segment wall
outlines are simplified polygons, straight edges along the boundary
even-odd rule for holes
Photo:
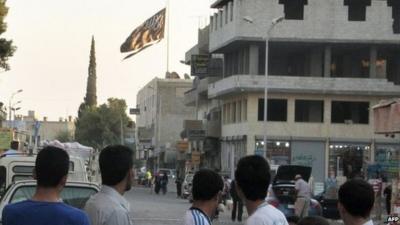
[[[382,43],[398,43],[399,35],[394,34],[392,27],[393,22],[392,15],[392,8],[387,6],[387,1],[373,0],[371,6],[367,7],[366,20],[362,22],[356,21],[348,21],[348,7],[344,5],[343,0],[308,0],[308,5],[305,5],[304,12],[304,20],[285,20],[275,27],[270,37],[275,40],[282,40],[324,42],[359,42]],[[235,39],[260,40],[264,37],[272,19],[284,15],[283,6],[278,0],[234,0],[234,19],[221,27],[214,28],[210,33],[210,51],[212,52],[224,46]],[[250,17],[254,20],[251,24],[245,21],[242,17]]]

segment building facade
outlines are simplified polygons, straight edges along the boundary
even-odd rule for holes
[[[383,99],[388,99],[400,96],[400,5],[398,1],[384,0],[347,1],[327,0],[218,0],[212,6],[217,12],[210,18],[209,35],[209,53],[223,55],[224,61],[224,70],[219,79],[209,83],[207,87],[207,99],[218,100],[221,112],[221,170],[232,174],[237,161],[245,155],[253,154],[266,155],[272,164],[282,165],[286,164],[309,165],[313,167],[313,177],[318,182],[323,182],[330,172],[338,176],[351,177],[367,173],[368,165],[378,162],[384,169],[385,176],[391,177],[396,169],[390,161],[391,156],[400,154],[399,144],[392,138],[374,134],[372,107]],[[264,118],[265,58],[268,50],[268,122],[265,130]],[[272,20],[282,16],[286,18],[274,27],[269,34],[269,43],[266,47],[266,36]],[[265,143],[267,147],[267,152],[262,151]],[[266,132],[267,143],[262,140]]]
[[[148,168],[155,171],[159,168],[176,168],[177,164],[176,161],[185,161],[185,157],[181,159],[177,153],[176,146],[177,141],[181,140],[181,134],[184,120],[189,120],[194,118],[194,107],[189,107],[184,104],[184,93],[191,88],[192,80],[172,79],[164,79],[154,78],[139,91],[137,95],[137,107],[141,113],[136,118],[136,130],[137,150],[139,159],[148,159]]]

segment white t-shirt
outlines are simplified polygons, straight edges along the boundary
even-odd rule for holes
[[[309,184],[302,179],[298,179],[295,183],[295,188],[298,192],[297,196],[299,197],[310,198],[311,194],[311,192]]]
[[[191,209],[187,210],[185,216],[184,221],[184,225],[211,225],[211,222],[207,215],[199,209],[195,208],[192,207]]]
[[[246,221],[245,225],[288,225],[286,218],[282,212],[267,203],[262,203],[257,209]]]

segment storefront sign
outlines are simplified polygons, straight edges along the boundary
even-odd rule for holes
[[[138,108],[130,108],[129,113],[131,115],[140,115],[140,109]]]
[[[194,76],[204,76],[208,74],[208,68],[209,60],[210,60],[208,55],[192,55],[191,58],[191,75]]]
[[[182,153],[187,152],[189,148],[189,142],[187,141],[178,141],[176,145],[177,150]]]
[[[201,153],[197,151],[193,152],[192,153],[192,160],[191,160],[193,165],[199,165],[201,160]]]
[[[190,140],[200,140],[205,138],[205,130],[187,130],[187,136],[189,139]]]

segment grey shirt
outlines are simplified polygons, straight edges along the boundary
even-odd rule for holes
[[[309,184],[302,179],[298,179],[295,183],[295,189],[298,191],[297,196],[297,197],[310,198],[311,196],[311,190]]]
[[[89,199],[86,204],[84,210],[88,214],[91,224],[92,225],[133,225],[133,224],[129,216],[130,208],[129,204],[114,188],[104,185],[103,185],[99,193],[96,194]]]

